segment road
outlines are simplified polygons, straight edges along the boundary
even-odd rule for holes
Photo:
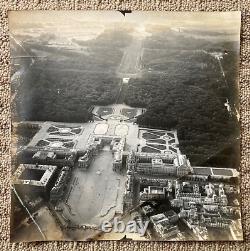
[[[117,70],[117,73],[120,78],[127,78],[136,77],[140,75],[141,61],[142,46],[143,40],[138,38],[134,38],[131,43],[125,50],[120,64]]]
[[[45,206],[41,208],[36,212],[36,216],[27,217],[18,227],[15,231],[11,231],[11,240],[17,242],[28,241],[32,241],[37,240],[35,241],[54,240],[62,240],[64,239],[64,235],[52,214],[51,213],[47,206]],[[29,223],[28,222],[29,220],[33,220]]]
[[[123,58],[122,56],[121,62],[117,69],[117,76],[122,79],[125,78],[133,78],[140,77],[141,75],[141,64],[142,52],[143,52],[142,48],[143,40],[139,38],[135,37],[134,37],[131,43],[124,51]],[[115,104],[122,104],[124,103],[124,99],[126,95],[128,84],[121,80],[119,83],[120,87]]]

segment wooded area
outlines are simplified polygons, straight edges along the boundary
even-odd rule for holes
[[[237,120],[234,112],[237,107],[238,95],[237,81],[238,53],[234,42],[213,42],[188,36],[170,31],[158,32],[144,40],[142,51],[142,78],[131,78],[122,95],[122,99],[127,104],[133,107],[145,107],[148,111],[137,118],[137,123],[142,126],[164,129],[177,129],[181,151],[187,154],[193,164],[200,165],[208,164],[227,167],[237,167],[239,163],[239,129]],[[26,72],[16,98],[16,113],[14,117],[18,120],[30,120],[72,122],[86,122],[92,118],[89,109],[92,105],[106,105],[114,103],[118,94],[121,80],[117,78],[115,72],[121,60],[124,48],[129,45],[131,38],[125,31],[121,32],[107,30],[96,39],[89,41],[73,41],[82,46],[86,46],[85,51],[71,51],[60,48],[49,48],[43,44],[27,44],[27,49],[32,53],[32,49],[43,50],[50,54],[45,60],[37,60]],[[228,98],[231,105],[232,114],[229,113],[224,105]],[[219,59],[213,52],[218,52],[223,56]]]

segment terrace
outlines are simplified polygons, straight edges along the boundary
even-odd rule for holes
[[[176,154],[180,153],[178,146],[177,132],[159,130],[143,128],[142,127],[139,131],[139,138],[141,145],[140,143],[139,151],[149,153],[161,153],[172,154]]]

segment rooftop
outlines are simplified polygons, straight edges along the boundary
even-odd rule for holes
[[[14,184],[23,184],[35,186],[46,186],[48,182],[51,178],[52,176],[55,172],[57,168],[56,166],[46,165],[39,165],[25,164],[21,164],[17,169],[14,174]]]

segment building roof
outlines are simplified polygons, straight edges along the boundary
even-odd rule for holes
[[[37,151],[33,156],[33,158],[38,158],[42,160],[49,158],[51,158],[49,159],[55,158],[55,153],[51,151]]]
[[[14,181],[13,179],[14,184],[20,184],[36,186],[46,186],[49,181],[55,172],[57,168],[56,166],[46,165],[41,165],[25,164],[21,164],[17,169],[14,174]]]

